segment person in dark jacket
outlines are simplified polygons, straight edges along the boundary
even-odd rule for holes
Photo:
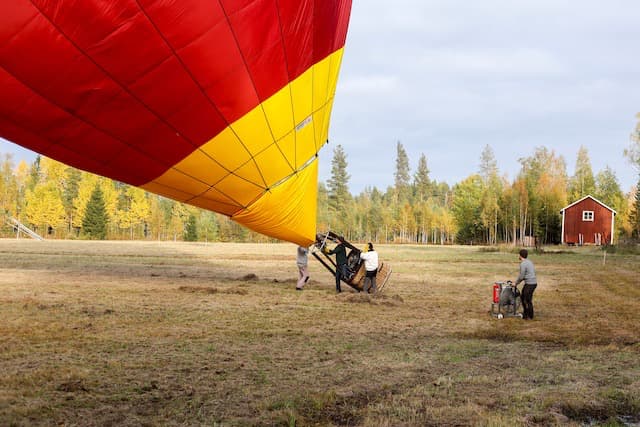
[[[324,252],[330,255],[336,254],[336,265],[337,265],[335,274],[336,284],[336,292],[339,293],[341,292],[341,279],[347,279],[347,260],[346,249],[344,243],[344,239],[341,235],[336,238],[339,243],[333,248],[335,249]]]
[[[519,277],[514,282],[516,286],[521,282],[524,281],[524,285],[521,293],[521,297],[523,308],[523,319],[534,319],[534,309],[532,301],[533,294],[537,286],[537,282],[535,270],[533,263],[528,258],[528,251],[525,249],[521,249],[519,253],[520,267]]]

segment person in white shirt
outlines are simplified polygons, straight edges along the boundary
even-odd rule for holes
[[[296,288],[296,290],[302,290],[309,278],[308,269],[308,248],[304,247],[298,246],[297,251],[297,265],[299,273],[299,276]]]
[[[364,292],[369,293],[370,286],[374,294],[376,291],[376,276],[378,268],[378,254],[374,249],[373,245],[370,241],[366,246],[365,250],[361,252],[360,257],[364,262],[366,271],[364,280],[363,284],[363,288]]]

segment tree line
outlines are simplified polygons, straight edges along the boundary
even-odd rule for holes
[[[269,241],[270,239],[246,229],[224,216],[165,198],[126,184],[79,170],[48,158],[39,156],[30,165],[23,161],[15,166],[11,155],[5,154],[0,164],[0,210],[4,215],[1,231],[2,237],[15,236],[16,231],[4,221],[14,217],[42,236],[48,238],[129,239],[207,241]]]
[[[514,180],[501,175],[492,148],[486,145],[480,154],[478,170],[452,186],[431,178],[426,154],[420,154],[415,171],[411,171],[409,157],[401,142],[397,142],[393,184],[384,190],[371,186],[355,196],[349,190],[348,160],[342,145],[333,150],[330,179],[318,185],[318,230],[332,230],[344,235],[348,240],[424,244],[534,244],[555,244],[561,241],[561,209],[587,195],[591,195],[616,211],[615,231],[616,241],[631,241],[640,237],[640,185],[628,193],[623,192],[614,171],[609,167],[594,174],[587,150],[583,146],[578,150],[574,174],[568,177],[565,159],[546,147],[537,147],[531,156],[520,158],[520,170]],[[125,184],[78,170],[40,155],[30,165],[23,161],[14,166],[11,155],[5,155],[0,167],[0,210],[26,224],[40,234],[50,238],[130,239],[207,241],[249,241],[260,242],[273,240],[240,226],[225,216],[174,201]],[[638,125],[631,135],[631,144],[624,154],[638,171],[640,184],[640,114]],[[5,237],[15,232],[6,225],[1,231]]]
[[[488,145],[480,153],[478,170],[453,186],[431,179],[425,154],[421,154],[415,172],[411,173],[408,156],[402,144],[397,142],[394,184],[383,191],[373,187],[354,197],[347,192],[349,175],[346,171],[347,161],[343,148],[338,145],[334,150],[332,162],[332,176],[325,187],[321,185],[319,221],[320,227],[344,230],[348,239],[389,242],[445,244],[450,243],[495,245],[501,243],[524,244],[555,244],[561,241],[561,209],[587,195],[591,195],[616,211],[615,233],[618,239],[627,240],[638,237],[640,226],[638,219],[640,193],[636,189],[625,194],[620,187],[615,171],[608,167],[594,175],[587,150],[583,147],[578,150],[574,176],[567,176],[565,159],[546,147],[537,147],[531,156],[519,159],[521,167],[515,179],[509,180],[499,172],[493,151]],[[638,153],[637,131],[636,138],[627,154],[632,161],[632,150]],[[636,157],[635,163],[640,171],[640,165]]]

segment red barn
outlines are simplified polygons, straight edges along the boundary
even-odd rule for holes
[[[564,208],[560,211],[562,215],[562,243],[571,245],[575,244],[579,245],[590,244],[596,245],[609,244],[613,244],[614,230],[614,220],[616,211],[607,206],[590,195],[588,195]]]

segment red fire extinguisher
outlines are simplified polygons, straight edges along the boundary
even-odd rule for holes
[[[495,303],[499,303],[500,299],[500,297],[501,285],[498,283],[494,283],[493,288],[493,302]]]

